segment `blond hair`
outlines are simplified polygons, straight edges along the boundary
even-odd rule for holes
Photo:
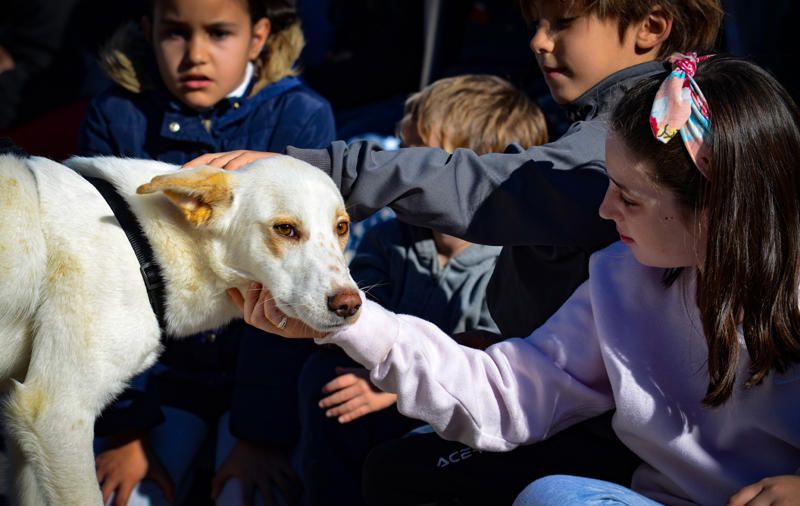
[[[543,113],[532,100],[508,82],[496,76],[469,74],[438,80],[408,98],[405,104],[405,115],[397,131],[404,144],[409,144],[409,131],[416,133],[422,140],[441,139],[444,149],[468,148],[479,154],[503,151],[509,144],[516,143],[525,148],[547,142],[547,128]]]
[[[665,57],[677,51],[683,52],[694,51],[703,52],[714,48],[724,13],[719,0],[548,0],[561,2],[566,11],[575,14],[594,14],[603,19],[617,19],[620,39],[622,41],[625,31],[630,25],[643,20],[654,8],[659,7],[672,19],[672,28],[668,38],[659,49],[659,57]],[[527,21],[531,22],[539,17],[537,0],[520,0],[520,6]]]
[[[265,49],[255,61],[257,78],[252,90],[251,95],[255,94],[267,85],[274,83],[285,77],[297,75],[299,71],[296,67],[297,60],[305,44],[304,36],[299,21],[295,21],[279,31],[270,34],[267,40]]]

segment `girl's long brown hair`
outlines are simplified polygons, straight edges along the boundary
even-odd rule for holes
[[[666,75],[644,81],[619,103],[612,117],[612,128],[636,156],[649,163],[653,181],[673,192],[690,217],[705,217],[707,240],[704,263],[699,272],[696,297],[707,342],[709,383],[703,403],[718,407],[731,396],[735,383],[740,344],[737,328],[741,325],[750,362],[746,387],[757,385],[773,370],[781,372],[800,361],[800,178],[800,115],[790,96],[770,74],[751,63],[728,57],[716,56],[700,64],[695,79],[709,103],[712,131],[712,156],[709,180],[705,179],[693,164],[679,137],[664,145],[654,139],[649,126],[649,112],[657,89]],[[677,278],[675,271],[666,273],[665,280],[668,284]]]

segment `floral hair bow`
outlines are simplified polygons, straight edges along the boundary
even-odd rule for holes
[[[699,56],[695,53],[674,53],[668,60],[673,66],[672,71],[659,88],[651,110],[650,121],[651,128],[656,138],[665,144],[679,133],[690,156],[701,173],[708,179],[708,168],[710,161],[711,136],[710,113],[706,99],[693,78],[696,72],[698,63],[709,58],[709,56]]]

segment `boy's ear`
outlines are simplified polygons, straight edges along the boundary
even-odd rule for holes
[[[209,222],[215,212],[221,211],[229,207],[233,200],[233,191],[231,185],[232,175],[224,170],[206,166],[202,166],[195,169],[186,169],[175,173],[155,177],[148,183],[142,185],[137,188],[137,194],[149,194],[161,191],[181,211],[188,222],[195,226],[200,226]]]
[[[253,24],[252,30],[252,34],[248,56],[248,60],[255,60],[262,51],[271,32],[271,24],[269,18],[263,17]]]
[[[663,43],[667,40],[671,32],[673,22],[673,18],[664,9],[659,6],[654,6],[639,25],[635,36],[636,48],[637,52],[644,53],[659,49]]]

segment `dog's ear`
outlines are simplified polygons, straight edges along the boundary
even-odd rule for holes
[[[215,211],[226,208],[230,205],[233,199],[233,194],[230,182],[232,176],[224,170],[206,166],[202,166],[197,168],[184,170],[171,174],[156,176],[148,183],[142,185],[137,188],[137,194],[148,194],[161,191],[174,203],[192,225],[199,226],[206,224],[212,217]]]

